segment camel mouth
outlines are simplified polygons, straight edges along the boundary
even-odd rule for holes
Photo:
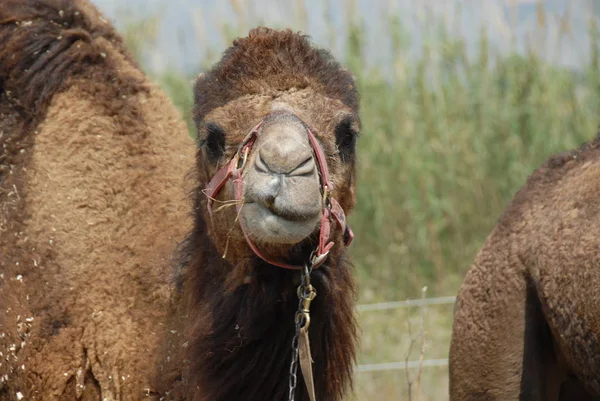
[[[248,202],[243,205],[241,212],[240,218],[243,219],[250,238],[257,243],[274,244],[296,244],[307,238],[317,230],[320,219],[320,213],[307,215],[294,213],[289,211],[276,211],[257,202]]]

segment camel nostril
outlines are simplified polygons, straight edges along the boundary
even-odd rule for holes
[[[261,154],[261,152],[259,152],[258,156],[256,159],[255,165],[255,169],[259,172],[264,173],[271,173],[273,172],[269,166],[264,160],[264,159]]]
[[[287,175],[294,176],[309,176],[313,175],[316,165],[314,159],[312,155],[307,158],[291,171]]]
[[[274,155],[269,152],[263,152],[262,149],[258,153],[255,163],[255,168],[258,172],[268,174],[281,174],[289,176],[311,176],[313,173],[316,166],[313,155],[312,154],[302,159],[299,154],[289,155],[284,155],[278,154]]]

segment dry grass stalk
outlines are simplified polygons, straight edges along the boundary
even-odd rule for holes
[[[426,343],[425,322],[425,317],[426,307],[424,303],[420,305],[419,324],[419,331],[416,337],[413,336],[412,329],[412,325],[410,321],[410,317],[407,317],[408,332],[411,340],[408,350],[405,356],[405,362],[407,366],[405,370],[408,387],[408,401],[420,401],[421,397],[421,380]],[[411,377],[408,367],[409,360],[413,347],[419,342],[419,360],[416,377]],[[426,298],[427,287],[426,286],[422,288],[421,295],[421,301]]]

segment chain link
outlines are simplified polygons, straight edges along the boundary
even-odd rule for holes
[[[289,392],[288,401],[295,401],[295,392],[297,385],[297,374],[299,351],[299,339],[300,331],[309,320],[305,306],[305,301],[311,301],[314,297],[313,291],[310,281],[310,275],[312,271],[312,266],[305,264],[301,272],[301,276],[300,285],[298,286],[297,293],[299,300],[297,311],[295,315],[295,334],[292,341],[292,358],[290,366],[289,379]]]

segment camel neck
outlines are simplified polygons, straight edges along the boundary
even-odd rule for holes
[[[248,279],[233,289],[227,290],[227,276],[221,272],[227,272],[227,263],[220,258],[213,246],[208,246],[202,258],[203,263],[192,264],[189,276],[199,278],[192,286],[196,292],[195,330],[189,343],[191,365],[188,377],[192,388],[201,388],[202,396],[193,395],[190,399],[222,401],[245,400],[251,401],[268,400],[287,401],[289,373],[292,351],[291,345],[294,333],[294,318],[298,303],[296,288],[298,284],[298,272],[274,267],[256,258],[249,270]],[[332,254],[328,264],[313,272],[312,283],[318,294],[311,307],[311,324],[309,332],[314,363],[315,389],[320,400],[339,401],[350,384],[355,353],[356,329],[352,307],[355,296],[350,265],[345,262],[345,255],[338,252]],[[296,401],[308,401],[303,379],[299,377]],[[213,262],[211,266],[206,266],[205,261]]]

